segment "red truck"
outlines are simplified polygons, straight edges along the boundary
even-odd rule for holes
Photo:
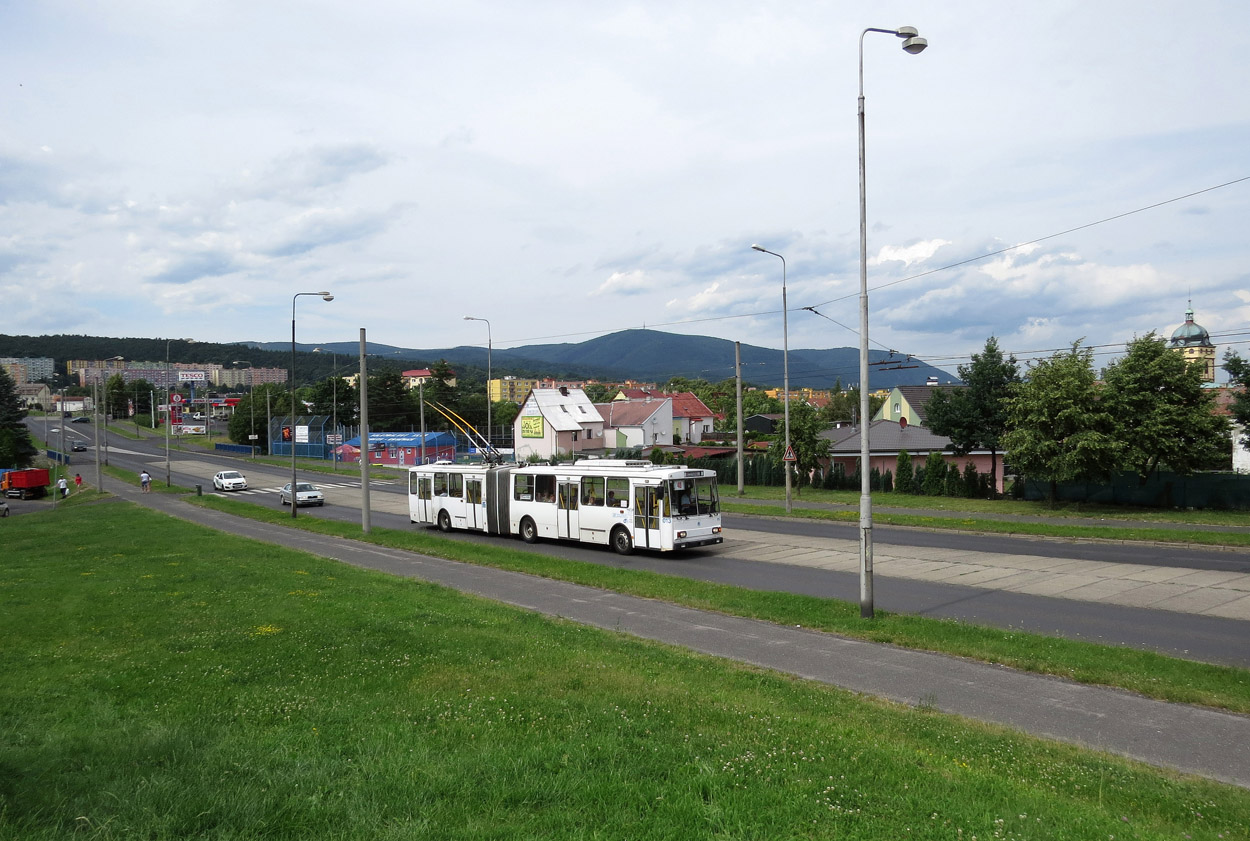
[[[6,470],[0,477],[0,488],[3,492],[4,496],[23,499],[38,498],[45,496],[50,482],[50,477],[48,469],[30,468]]]

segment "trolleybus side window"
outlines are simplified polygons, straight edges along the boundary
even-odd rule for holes
[[[555,487],[556,489],[556,477],[553,475],[538,475],[534,477],[535,481],[535,499],[540,502],[555,502],[556,498]]]
[[[409,492],[412,496],[418,494],[418,488],[419,480],[416,474],[410,472],[409,477]]]
[[[431,478],[427,476],[423,476],[416,479],[418,487],[418,494],[419,498],[427,500],[432,499],[432,485]]]
[[[463,474],[455,473],[448,474],[449,482],[449,496],[459,498],[463,496]]]
[[[609,507],[620,508],[628,508],[629,502],[629,479],[621,477],[609,477],[606,481],[606,493],[607,503]]]
[[[442,473],[436,473],[433,477],[433,491],[434,495],[444,497],[448,495],[448,474]]]
[[[533,500],[533,477],[529,475],[518,474],[514,476],[514,499],[518,501],[529,501]]]
[[[698,513],[703,514],[718,513],[718,498],[715,478],[699,478],[695,483],[697,491]]]
[[[605,479],[602,477],[583,477],[581,481],[582,506],[603,506],[605,501]]]

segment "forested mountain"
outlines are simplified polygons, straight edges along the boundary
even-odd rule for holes
[[[734,342],[718,338],[672,334],[653,330],[627,330],[576,343],[546,344],[494,349],[490,360],[494,376],[618,379],[664,382],[673,377],[719,381],[734,375]],[[0,356],[50,356],[63,376],[67,359],[104,359],[119,356],[132,361],[164,362],[168,348],[170,362],[234,364],[241,359],[258,367],[291,367],[290,343],[209,343],[182,339],[93,337],[78,335],[26,336],[0,335]],[[845,388],[859,382],[858,348],[792,349],[789,354],[791,387],[829,388],[840,382]],[[487,363],[487,350],[479,345],[437,349],[416,349],[369,343],[370,367],[425,367],[446,358],[462,380],[483,380]],[[932,375],[944,383],[953,380],[950,374],[918,360],[871,350],[870,384],[874,390],[923,383]],[[299,344],[296,368],[300,383],[328,377],[332,370],[349,371],[358,367],[359,345],[355,341],[317,345]],[[783,379],[783,355],[780,350],[744,344],[741,348],[744,380],[759,386],[781,386]]]
[[[734,375],[734,342],[718,338],[672,334],[653,330],[626,330],[577,343],[544,344],[493,350],[491,361],[494,375],[513,374],[521,376],[590,377],[613,380],[629,378],[645,381],[664,382],[673,377],[718,381]],[[845,388],[859,381],[859,349],[846,347],[822,350],[792,349],[789,353],[791,387],[830,388],[840,381]],[[954,380],[952,375],[922,361],[881,351],[870,351],[870,384],[874,390],[902,385],[923,385],[931,375],[946,383]],[[478,346],[437,349],[407,349],[370,344],[370,352],[425,362],[445,359],[454,367],[468,365],[484,369],[487,362],[486,349]],[[783,355],[781,350],[742,344],[743,379],[757,385],[780,386],[783,381]]]

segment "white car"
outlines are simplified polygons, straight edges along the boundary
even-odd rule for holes
[[[246,478],[240,472],[233,470],[227,470],[216,473],[213,478],[213,484],[215,489],[223,491],[229,491],[246,490],[248,486]]]
[[[323,506],[325,501],[323,493],[317,487],[310,483],[301,482],[297,484],[296,499],[297,506],[315,505]],[[291,484],[287,483],[280,489],[280,505],[290,504],[291,498]]]

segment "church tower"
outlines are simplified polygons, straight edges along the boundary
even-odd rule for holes
[[[1201,365],[1203,382],[1213,383],[1215,379],[1215,346],[1211,341],[1207,330],[1194,322],[1194,316],[1191,300],[1186,313],[1185,323],[1176,329],[1167,343],[1168,347],[1179,351],[1187,361]]]

